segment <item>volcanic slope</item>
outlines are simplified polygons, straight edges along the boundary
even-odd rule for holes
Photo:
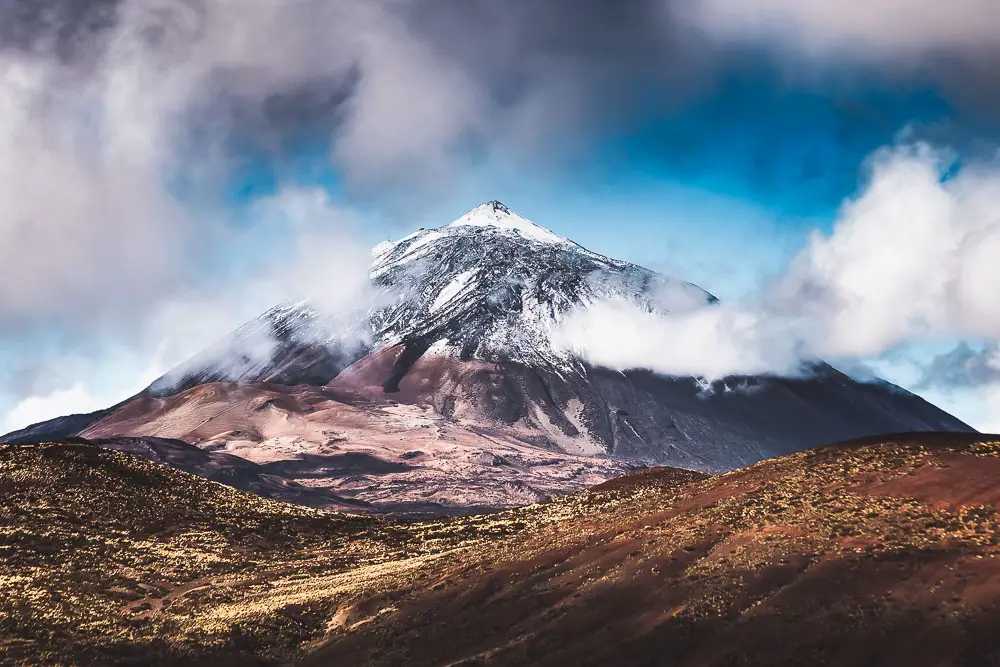
[[[1000,437],[944,433],[893,436],[801,452],[719,476],[669,469],[639,471],[582,493],[491,515],[408,522],[340,515],[265,500],[138,458],[85,445],[0,445],[0,649],[6,664],[335,665],[803,665],[983,665],[1000,660],[1000,516]]]
[[[183,438],[177,431],[152,432],[135,429],[137,407],[210,383],[234,381],[244,384],[328,385],[335,391],[416,406],[470,429],[484,429],[550,452],[721,472],[771,457],[834,441],[886,432],[949,430],[972,431],[967,425],[914,395],[884,382],[859,383],[825,364],[815,364],[802,379],[736,378],[708,390],[696,378],[671,378],[644,371],[619,372],[593,367],[559,346],[555,334],[568,313],[605,299],[625,300],[662,313],[716,302],[713,296],[698,287],[590,251],[523,218],[498,202],[487,202],[444,228],[420,230],[398,241],[384,243],[374,249],[371,279],[380,292],[369,310],[333,322],[304,303],[279,305],[159,380],[130,405],[72,425],[73,432],[35,427],[21,437],[54,437],[82,433],[102,437],[147,435]]]
[[[355,511],[440,514],[524,505],[596,484],[633,469],[628,464],[606,457],[571,454],[544,449],[519,440],[502,429],[464,425],[444,417],[429,408],[391,402],[382,397],[369,398],[327,387],[291,386],[268,384],[215,383],[200,385],[173,396],[140,398],[119,409],[113,416],[86,429],[82,435],[97,442],[165,438],[185,442],[229,460],[240,457],[271,481],[286,481],[285,495],[263,494],[292,501],[291,489],[314,491],[313,496],[301,494],[302,504],[343,510],[345,499],[356,502]],[[226,480],[193,466],[184,469],[220,481]]]

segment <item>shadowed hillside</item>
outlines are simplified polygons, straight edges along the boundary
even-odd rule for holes
[[[667,468],[638,472],[585,492],[517,510],[482,516],[406,522],[332,514],[265,500],[138,458],[85,445],[3,446],[0,450],[0,582],[0,632],[5,661],[15,664],[161,664],[468,665],[662,664],[683,665],[939,665],[994,664],[1000,657],[1000,639],[994,631],[1000,616],[1000,525],[994,508],[1000,499],[1000,439],[975,435],[923,434],[837,445],[759,463],[750,468],[714,477]]]

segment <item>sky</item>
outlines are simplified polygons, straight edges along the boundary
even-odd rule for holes
[[[0,431],[67,413],[96,410],[130,396],[167,370],[283,298],[309,297],[334,312],[363,298],[370,246],[448,221],[492,198],[591,249],[697,283],[723,300],[720,308],[651,320],[625,304],[608,304],[573,319],[575,344],[596,363],[713,377],[738,372],[793,374],[804,359],[821,357],[861,378],[880,375],[928,398],[981,430],[1000,431],[1000,301],[992,298],[1000,277],[1000,112],[1000,5],[993,0],[847,0],[832,4],[790,0],[506,0],[298,0],[11,0],[0,6],[0,267]],[[629,329],[639,343],[623,353],[600,334],[607,320]],[[675,340],[700,341],[679,360],[663,353]]]

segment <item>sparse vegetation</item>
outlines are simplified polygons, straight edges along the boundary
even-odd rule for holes
[[[12,664],[284,664],[303,660],[323,664],[442,664],[472,659],[477,664],[563,664],[641,658],[671,646],[678,663],[727,664],[733,651],[743,651],[747,664],[794,664],[806,654],[823,661],[840,653],[835,638],[883,633],[889,645],[896,627],[948,633],[954,651],[965,650],[985,614],[994,621],[1000,591],[980,584],[1000,572],[999,486],[986,483],[1000,468],[1000,442],[971,438],[927,443],[917,436],[886,442],[827,448],[793,455],[717,477],[670,469],[645,470],[579,494],[497,514],[417,521],[339,515],[266,500],[131,456],[83,445],[0,446],[0,661]],[[747,648],[740,631],[781,623],[790,634],[773,646]],[[729,632],[730,649],[707,638],[717,632]],[[982,656],[998,647],[981,645]]]

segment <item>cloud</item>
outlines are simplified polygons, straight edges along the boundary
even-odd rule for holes
[[[696,0],[669,2],[676,9],[675,18],[715,42],[752,51],[757,57],[767,53],[786,84],[834,93],[839,99],[849,98],[868,115],[891,113],[891,103],[865,103],[875,91],[921,90],[947,101],[948,130],[962,141],[996,135],[995,117],[1000,108],[1000,35],[991,27],[1000,21],[1000,5],[990,0],[957,0],[949,3],[932,0],[847,0],[843,2],[799,2],[795,0]],[[866,80],[869,95],[854,95],[858,89]],[[918,113],[903,121],[920,118]]]
[[[0,247],[5,279],[0,286],[0,338],[8,355],[16,356],[22,382],[4,384],[9,398],[33,398],[20,411],[84,396],[75,378],[98,375],[128,351],[150,358],[162,345],[174,363],[307,284],[327,309],[346,299],[366,275],[366,266],[348,257],[356,247],[348,237],[358,232],[329,202],[278,183],[278,193],[266,201],[233,212],[225,187],[252,154],[277,159],[303,128],[331,132],[350,87],[359,49],[351,35],[369,19],[361,4],[339,9],[328,3],[206,3],[199,0],[17,2],[0,6]],[[310,195],[309,224],[289,219]],[[246,258],[265,245],[276,254],[255,263]]]
[[[1000,310],[993,287],[1000,281],[1000,268],[995,259],[1000,248],[1000,166],[996,162],[958,164],[950,154],[920,143],[881,150],[869,159],[867,183],[856,197],[843,203],[831,234],[816,232],[783,274],[744,299],[671,315],[654,314],[628,304],[607,302],[571,315],[564,325],[564,340],[594,363],[615,368],[643,367],[673,375],[697,375],[712,379],[750,373],[790,374],[806,362],[820,358],[847,364],[878,356],[906,343],[970,337],[1000,340]]]
[[[0,426],[5,434],[54,417],[93,412],[113,405],[125,397],[135,394],[164,372],[162,351],[157,351],[146,365],[137,367],[135,373],[115,380],[112,384],[103,386],[92,381],[76,380],[62,387],[46,389],[26,396],[20,400],[6,413]]]
[[[255,226],[274,240],[274,251],[256,261],[251,270],[243,269],[236,280],[220,282],[214,290],[175,294],[148,314],[143,331],[145,348],[155,348],[171,367],[200,352],[199,363],[207,364],[235,381],[269,361],[280,343],[267,328],[241,329],[239,337],[229,338],[228,333],[275,305],[306,301],[323,324],[324,340],[312,341],[322,345],[333,341],[347,346],[368,342],[369,331],[356,326],[358,315],[392,296],[375,288],[368,275],[372,251],[358,240],[358,222],[349,210],[337,206],[323,188],[288,188],[254,202],[246,214]]]
[[[111,319],[218,259],[204,246],[228,242],[218,194],[237,171],[274,168],[292,172],[301,146],[328,146],[330,161],[345,189],[389,201],[417,182],[446,190],[476,159],[514,155],[539,163],[565,155],[586,156],[606,133],[626,132],[712,88],[716,73],[732,66],[724,47],[678,22],[679,5],[658,0],[627,3],[513,0],[502,7],[484,0],[432,3],[406,1],[249,3],[232,0],[16,0],[0,10],[0,63],[3,74],[0,110],[0,194],[9,209],[0,219],[0,258],[20,275],[26,289],[0,291],[0,308],[13,318],[94,315]],[[798,11],[817,26],[831,23],[821,10],[756,4],[701,1],[706,17],[743,12],[771,26],[770,16]],[[878,21],[885,12],[867,7],[855,15]],[[75,264],[72,274],[47,268]]]
[[[648,311],[625,300],[604,300],[570,313],[555,336],[556,344],[581,356],[591,363],[616,369],[641,368],[678,376],[697,376],[712,381],[730,376],[769,373],[789,374],[797,372],[797,356],[794,351],[766,337],[768,326],[755,313],[726,305],[703,306],[695,310],[676,314],[666,314]]]
[[[953,349],[935,357],[927,364],[917,385],[918,389],[934,387],[948,389],[976,388],[994,384],[1000,385],[1000,343],[991,342],[976,349],[967,342],[962,341]]]
[[[270,285],[275,291],[272,297],[275,301],[296,297],[308,300],[313,308],[332,318],[342,318],[348,315],[360,304],[373,307],[379,297],[368,276],[372,257],[370,248],[358,240],[358,223],[350,211],[337,206],[324,189],[314,188],[289,188],[255,203],[251,213],[262,224],[273,226],[293,240],[287,254],[270,258],[259,276],[248,278],[252,282],[257,281],[261,283],[257,289],[266,289]]]
[[[2,426],[5,434],[59,415],[83,414],[98,410],[108,406],[94,396],[83,382],[76,382],[71,387],[44,395],[29,396],[18,403],[6,414]]]
[[[229,180],[241,169],[260,170],[282,160],[295,161],[299,145],[330,146],[330,161],[345,184],[374,185],[444,175],[446,158],[469,133],[485,132],[480,86],[465,73],[460,62],[441,59],[430,43],[411,34],[385,3],[331,3],[312,0],[290,3],[204,2],[200,0],[123,0],[119,2],[47,2],[44,11],[19,0],[0,15],[0,177],[0,262],[20,280],[0,288],[0,314],[4,322],[113,317],[134,310],[150,297],[189,280],[192,269],[212,268],[219,258],[215,251],[233,237],[223,196]]]
[[[93,129],[85,115],[91,102],[88,90],[75,91],[70,72],[33,59],[0,54],[0,199],[5,202],[0,218],[0,260],[10,278],[0,288],[0,317],[5,327],[36,318],[99,316],[113,308],[131,308],[142,291],[156,289],[172,272],[171,258],[180,251],[190,230],[190,219],[157,181],[155,156],[125,145],[126,137],[111,137],[109,144],[95,145],[96,138],[85,136]]]
[[[1000,311],[992,294],[1000,269],[993,259],[1000,244],[1000,221],[996,213],[1000,204],[1000,166],[997,162],[959,163],[950,153],[919,144],[880,151],[871,158],[869,182],[859,197],[844,204],[831,236],[816,235],[779,286],[778,294],[786,303],[814,305],[819,298],[822,335],[815,341],[816,352],[837,356],[862,356],[876,354],[906,340],[957,337],[1000,337]]]
[[[331,166],[344,189],[390,200],[410,186],[452,187],[461,167],[496,152],[529,153],[541,159],[554,152],[554,136],[584,138],[572,132],[608,114],[627,115],[641,108],[654,88],[662,100],[674,96],[681,81],[694,81],[693,61],[665,67],[676,46],[660,44],[673,27],[659,2],[643,1],[626,11],[598,3],[555,2],[545,7],[519,0],[499,11],[489,2],[448,3],[448,12],[425,3],[388,1],[332,3],[318,0],[278,3],[189,0],[16,0],[0,9],[0,216],[0,261],[19,280],[0,286],[0,321],[17,329],[37,323],[96,321],[112,326],[178,285],[190,290],[194,273],[215,271],[221,249],[233,236],[223,195],[233,178],[271,169],[295,175],[299,150],[327,146]],[[640,96],[634,76],[651,84]]]
[[[110,405],[137,392],[168,370],[207,348],[217,350],[215,366],[237,381],[246,369],[268,362],[278,342],[264,329],[238,339],[235,345],[222,350],[216,345],[222,337],[277,303],[307,298],[341,342],[363,342],[367,332],[348,327],[357,309],[370,307],[388,295],[376,293],[367,276],[371,250],[356,240],[357,223],[348,212],[334,205],[325,191],[317,188],[289,188],[256,202],[247,213],[258,230],[274,239],[274,252],[240,268],[234,280],[227,277],[200,285],[178,285],[145,303],[133,321],[123,322],[127,333],[74,337],[70,334],[53,340],[43,339],[26,352],[27,357],[10,368],[5,389],[18,400],[7,417],[8,422],[36,421],[65,414],[67,410],[86,411]]]
[[[919,56],[942,51],[963,52],[994,49],[1000,46],[1000,36],[992,28],[1000,19],[1000,6],[990,0],[959,0],[943,4],[934,0],[851,0],[834,3],[800,2],[793,0],[696,0],[689,9],[688,18],[722,37],[733,38],[781,39],[802,50],[817,53],[835,52],[856,56],[860,54],[899,58]]]

